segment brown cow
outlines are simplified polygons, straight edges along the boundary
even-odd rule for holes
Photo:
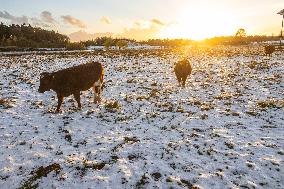
[[[182,83],[183,88],[185,85],[186,80],[189,74],[190,76],[192,69],[192,67],[189,61],[185,59],[184,60],[178,61],[175,65],[174,71],[176,75],[177,79],[180,85]]]
[[[61,70],[56,72],[50,73],[47,72],[41,73],[39,91],[41,93],[51,90],[51,89],[57,93],[58,103],[56,111],[59,112],[61,105],[63,101],[63,98],[68,96],[73,95],[78,104],[78,107],[81,108],[80,97],[80,91],[84,91],[89,89],[89,88],[93,87],[94,95],[94,103],[100,101],[100,96],[102,84],[103,82],[104,70],[101,63],[95,62],[91,62],[89,63]]]

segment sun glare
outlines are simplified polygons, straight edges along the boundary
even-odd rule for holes
[[[160,33],[160,38],[188,38],[196,40],[200,40],[206,38],[215,36],[228,35],[233,35],[239,24],[237,23],[235,18],[231,15],[224,8],[218,7],[214,8],[212,7],[208,8],[204,7],[190,7],[184,9],[178,14],[176,18],[176,22],[171,24],[163,29]]]

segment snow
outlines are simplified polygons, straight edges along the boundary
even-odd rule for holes
[[[0,143],[1,147],[0,158],[0,186],[4,189],[35,185],[39,188],[188,188],[194,186],[198,188],[284,188],[284,168],[283,164],[284,148],[284,55],[277,51],[271,58],[262,56],[261,48],[253,46],[251,47],[227,47],[175,49],[117,51],[82,54],[59,54],[8,56],[0,56]],[[82,92],[81,99],[83,108],[78,111],[73,97],[65,98],[61,114],[54,113],[57,102],[56,94],[52,91],[41,94],[37,92],[40,73],[44,71],[54,71],[84,63],[90,60],[100,61],[104,66],[106,87],[102,95],[103,101],[99,104],[93,104],[93,95],[91,90]],[[184,88],[179,87],[173,72],[174,63],[185,53],[193,65],[193,72]],[[44,174],[38,170],[48,170],[47,166],[54,167]]]
[[[103,46],[88,46],[87,49],[90,50],[103,50],[106,48]]]
[[[98,50],[102,50],[107,51],[105,47],[103,46],[88,46],[86,50],[66,50],[63,48],[54,49],[50,48],[40,48],[36,51],[14,51],[0,52],[0,56],[11,55],[30,55],[32,54],[36,55],[49,54],[63,54],[61,53],[70,54],[78,53],[87,52],[85,53],[93,52]],[[141,45],[129,45],[129,46],[123,49],[123,50],[127,49],[128,50],[143,50],[156,49],[160,49],[164,47],[159,46]],[[113,50],[118,50],[120,49],[116,46],[112,46],[108,49]]]
[[[145,49],[159,49],[162,47],[160,46],[155,46],[145,45],[133,44],[129,43],[127,47],[123,48],[126,49],[134,49],[138,50]],[[87,49],[90,50],[105,50],[105,47],[103,46],[88,46]],[[117,46],[112,46],[108,49],[116,50],[120,50],[119,49]]]

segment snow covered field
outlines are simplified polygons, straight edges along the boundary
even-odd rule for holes
[[[284,54],[276,53],[272,58],[264,57],[258,47],[233,47],[193,48],[185,50],[137,50],[74,54],[4,56],[0,57],[0,189],[23,188],[174,188],[284,188]],[[44,71],[54,71],[86,62],[90,60],[97,60],[104,64],[106,87],[102,93],[103,100],[100,105],[93,104],[93,95],[91,90],[83,92],[81,96],[82,110],[77,110],[73,97],[66,98],[62,106],[62,112],[58,114],[54,113],[57,100],[54,92],[38,93],[39,74]],[[173,64],[185,53],[193,64],[193,72],[184,89],[178,86],[173,71]]]

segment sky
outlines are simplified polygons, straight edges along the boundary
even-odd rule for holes
[[[0,21],[6,24],[20,24],[24,22],[68,35],[75,32],[81,31],[81,35],[99,33],[103,35],[106,33],[111,33],[115,36],[133,38],[138,40],[142,40],[150,38],[188,38],[197,40],[217,36],[234,35],[239,28],[244,28],[248,35],[277,35],[280,33],[282,16],[276,14],[284,8],[284,0],[189,0],[0,0]]]

